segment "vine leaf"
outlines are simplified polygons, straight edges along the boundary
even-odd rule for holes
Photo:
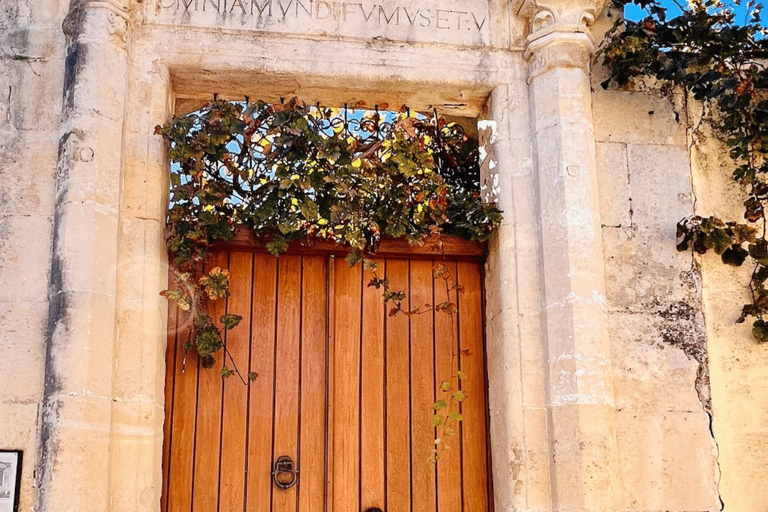
[[[746,259],[749,254],[749,252],[745,249],[739,245],[733,245],[724,251],[721,256],[723,263],[729,265],[738,267],[742,265]]]
[[[237,326],[241,322],[243,317],[241,315],[231,314],[227,314],[220,317],[220,322],[225,330],[230,330]]]

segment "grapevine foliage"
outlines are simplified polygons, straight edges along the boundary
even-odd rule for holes
[[[311,243],[317,239],[329,240],[350,248],[348,262],[354,264],[376,251],[382,237],[404,238],[417,245],[429,235],[450,233],[482,242],[501,222],[501,211],[481,199],[477,146],[460,127],[437,116],[427,118],[406,110],[385,122],[377,111],[360,112],[353,130],[347,114],[337,109],[308,106],[294,99],[284,105],[271,105],[261,101],[247,104],[215,100],[194,113],[179,117],[155,130],[170,143],[169,157],[172,163],[170,199],[166,238],[177,278],[175,286],[161,293],[193,317],[193,328],[186,348],[198,351],[204,366],[214,365],[214,353],[223,348],[222,331],[236,327],[241,317],[227,314],[216,322],[208,313],[209,302],[229,296],[229,274],[218,267],[203,273],[203,265],[214,245],[231,240],[239,228],[248,228],[277,256],[293,242]],[[236,373],[225,364],[221,372],[225,377]]]

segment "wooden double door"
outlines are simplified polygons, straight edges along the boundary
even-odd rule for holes
[[[174,314],[170,315],[167,360],[163,511],[170,512],[363,512],[375,506],[387,512],[486,512],[492,509],[485,383],[481,263],[474,261],[437,257],[464,291],[447,293],[444,279],[433,277],[434,260],[396,255],[378,259],[378,276],[388,278],[392,289],[406,291],[405,306],[427,311],[419,314],[390,316],[379,289],[367,286],[374,274],[360,265],[350,268],[343,258],[327,254],[285,254],[277,258],[262,252],[237,249],[218,252],[209,264],[231,270],[231,297],[214,312],[215,319],[228,311],[243,315],[242,324],[227,333],[226,346],[240,372],[257,371],[257,380],[246,386],[235,376],[225,379],[220,376],[221,352],[214,370],[201,369],[196,357],[181,347],[188,334]],[[446,395],[440,388],[443,380],[456,382],[459,370],[467,375],[460,385],[467,399],[455,408],[463,417],[437,464],[429,461],[438,431],[432,424],[432,403]],[[294,486],[283,490],[272,480],[277,458],[288,455],[299,472]],[[425,306],[455,301],[457,312],[448,315]]]

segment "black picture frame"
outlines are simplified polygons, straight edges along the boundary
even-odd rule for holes
[[[21,477],[23,454],[23,450],[14,450],[0,449],[0,512],[18,512],[19,508],[19,497],[21,486]]]

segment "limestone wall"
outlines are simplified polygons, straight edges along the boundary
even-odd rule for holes
[[[459,116],[485,116],[496,131],[481,131],[494,145],[494,189],[506,214],[503,226],[490,245],[486,290],[494,489],[498,511],[717,511],[750,512],[768,510],[768,495],[762,484],[768,463],[768,349],[752,342],[748,326],[734,326],[749,269],[729,270],[710,257],[699,259],[675,251],[674,223],[693,212],[739,218],[739,200],[728,180],[727,159],[707,129],[693,132],[701,114],[678,93],[602,91],[603,69],[593,68],[592,93],[582,73],[590,47],[583,26],[597,6],[562,0],[551,8],[532,2],[475,1],[378,3],[378,25],[366,4],[320,2],[292,4],[295,12],[263,0],[229,2],[236,14],[202,11],[202,2],[0,0],[0,448],[25,450],[20,511],[158,511],[162,413],[164,304],[157,294],[166,275],[162,234],[165,179],[163,145],[150,131],[173,109],[183,110],[214,93],[275,99],[293,94],[329,103],[366,99],[423,108],[437,103]],[[545,26],[549,15],[570,38],[556,52]],[[536,47],[523,42],[536,22],[545,25]],[[62,27],[71,6],[91,9],[68,18],[69,56]],[[597,35],[612,21],[604,16],[593,31]]]
[[[54,212],[54,183],[57,162],[59,121],[61,113],[61,95],[64,72],[64,37],[61,30],[61,22],[67,7],[66,2],[18,0],[4,0],[0,5],[0,449],[24,449],[22,489],[20,511],[32,510],[35,498],[33,474],[37,454],[39,405],[43,395],[52,230],[52,219]]]
[[[607,296],[614,376],[623,503],[627,510],[719,510],[715,445],[709,426],[711,408],[707,342],[701,298],[702,281],[689,253],[678,253],[675,248],[675,223],[694,210],[686,131],[686,112],[657,93],[603,91],[597,83],[594,99]]]

